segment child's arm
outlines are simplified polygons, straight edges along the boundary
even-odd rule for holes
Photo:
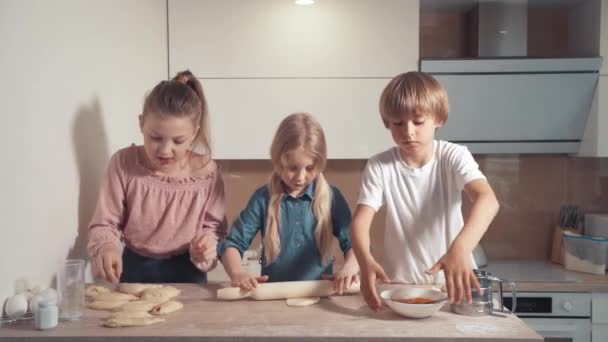
[[[347,290],[355,283],[359,282],[359,266],[355,257],[354,252],[351,247],[345,255],[343,267],[331,277],[327,279],[333,279],[334,283],[334,287],[337,293],[340,294]]]
[[[227,228],[227,221],[225,213],[225,203],[224,184],[222,178],[216,169],[216,181],[212,190],[209,194],[208,201],[205,205],[206,209],[201,231],[190,243],[190,254],[191,260],[196,267],[203,271],[208,272],[216,266],[217,252],[218,241],[226,236]]]
[[[338,188],[332,187],[332,196],[331,217],[333,228],[333,233],[339,242],[340,248],[344,254],[344,263],[341,269],[330,276],[326,275],[322,275],[322,279],[332,279],[334,283],[334,287],[337,293],[341,294],[349,288],[355,283],[359,281],[358,272],[359,274],[359,266],[353,252],[350,236],[351,217],[351,213],[347,203],[344,197]]]
[[[222,257],[222,263],[227,273],[231,280],[231,285],[234,287],[241,287],[242,290],[248,291],[256,287],[257,287],[258,282],[264,282],[268,280],[268,276],[255,276],[248,273],[244,270],[241,264],[241,255],[238,249],[234,247],[227,247]]]
[[[118,282],[122,272],[122,252],[123,248],[121,240],[122,238],[121,226],[124,220],[126,190],[125,183],[124,167],[122,166],[121,153],[116,153],[111,157],[105,177],[101,186],[95,211],[89,225],[87,248],[87,252],[93,263],[93,269],[95,278],[105,280],[113,283]]]
[[[468,217],[465,218],[463,228],[451,245],[446,253],[428,272],[433,274],[443,269],[445,275],[448,294],[451,303],[457,303],[466,297],[467,301],[471,304],[471,285],[479,290],[479,284],[471,268],[471,255],[474,248],[478,243],[498,211],[499,205],[494,193],[486,179],[476,179],[466,184],[464,190],[472,202],[472,205]]]
[[[268,197],[268,193],[266,188],[259,188],[251,197],[246,207],[235,221],[229,234],[224,241],[221,242],[219,249],[222,264],[231,280],[233,286],[238,286],[245,290],[249,290],[257,286],[258,281],[262,282],[267,280],[268,276],[256,277],[245,272],[241,266],[241,259],[243,254],[249,247],[256,234],[261,230],[265,220]]]
[[[351,236],[353,251],[357,261],[361,269],[361,288],[362,294],[368,306],[374,310],[381,309],[382,303],[377,295],[375,282],[378,277],[387,284],[390,280],[380,265],[374,259],[370,251],[370,229],[372,220],[376,212],[370,206],[359,204],[356,208],[353,217],[351,228]]]

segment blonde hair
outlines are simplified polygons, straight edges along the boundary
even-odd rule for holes
[[[384,89],[380,98],[380,112],[385,127],[389,128],[388,119],[400,119],[405,113],[416,113],[420,111],[426,111],[431,113],[437,121],[443,124],[447,121],[448,117],[449,106],[447,93],[441,84],[432,75],[422,72],[408,72],[395,76]]]
[[[333,238],[333,226],[331,216],[332,190],[321,172],[326,168],[327,156],[326,140],[322,128],[312,115],[307,113],[296,113],[288,116],[281,122],[275,134],[270,151],[271,159],[274,169],[269,182],[269,201],[265,234],[263,238],[265,259],[269,264],[275,261],[280,253],[281,248],[280,243],[281,218],[280,208],[285,190],[280,175],[287,165],[287,157],[289,153],[297,149],[302,148],[313,156],[315,167],[318,171],[312,205],[312,209],[317,222],[314,233],[317,246],[319,250],[321,259],[323,264],[328,263],[331,257]]]
[[[142,119],[148,115],[153,114],[171,116],[180,118],[185,117],[191,118],[193,125],[198,128],[192,149],[200,146],[204,149],[203,153],[207,155],[209,160],[211,159],[211,151],[209,133],[208,116],[208,106],[201,83],[198,80],[189,70],[179,72],[172,80],[159,82],[146,97],[143,108]]]

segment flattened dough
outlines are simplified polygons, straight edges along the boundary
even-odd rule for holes
[[[143,318],[113,318],[103,321],[101,325],[105,327],[112,327],[110,328],[121,327],[145,326],[163,322],[165,321],[165,319],[156,317],[145,317]]]
[[[165,286],[158,288],[152,288],[144,290],[141,295],[140,298],[144,300],[156,299],[160,299],[164,298],[171,299],[177,297],[181,292],[180,290],[172,286]]]
[[[158,305],[153,308],[151,312],[152,314],[157,315],[163,315],[167,314],[181,310],[184,306],[181,302],[175,301],[170,301]]]
[[[159,288],[163,286],[164,285],[156,284],[131,283],[120,283],[117,288],[117,291],[122,293],[131,294],[139,297],[144,290],[151,288]]]
[[[87,307],[96,310],[110,310],[115,309],[127,303],[127,301],[94,301],[87,304]]]
[[[153,316],[147,312],[143,311],[119,311],[113,313],[104,319],[107,319],[105,320],[116,318],[146,318],[155,317]]]
[[[128,302],[121,306],[115,309],[117,310],[114,311],[139,311],[148,312],[154,308],[155,307],[159,305],[159,303],[155,301],[130,301],[132,302]]]
[[[136,300],[139,298],[133,295],[117,292],[110,292],[108,293],[99,293],[92,298],[96,301],[131,301]]]
[[[85,295],[88,297],[95,297],[97,294],[102,293],[108,293],[112,290],[108,288],[100,285],[91,285],[87,287],[85,291]]]
[[[286,299],[286,304],[289,306],[297,307],[308,306],[315,304],[319,302],[321,298],[319,297],[305,297],[303,298],[294,298]]]

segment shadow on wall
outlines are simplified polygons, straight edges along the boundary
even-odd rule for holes
[[[87,259],[86,247],[87,243],[88,224],[93,214],[97,201],[98,190],[105,174],[110,155],[109,154],[108,141],[104,127],[101,106],[99,100],[96,96],[91,103],[80,106],[73,124],[73,144],[79,175],[79,189],[78,232],[74,243],[67,256],[68,259]]]

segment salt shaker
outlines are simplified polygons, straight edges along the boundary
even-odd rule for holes
[[[54,301],[42,301],[38,303],[38,307],[35,313],[35,328],[39,330],[44,330],[53,328],[57,326],[58,322],[58,307]]]

